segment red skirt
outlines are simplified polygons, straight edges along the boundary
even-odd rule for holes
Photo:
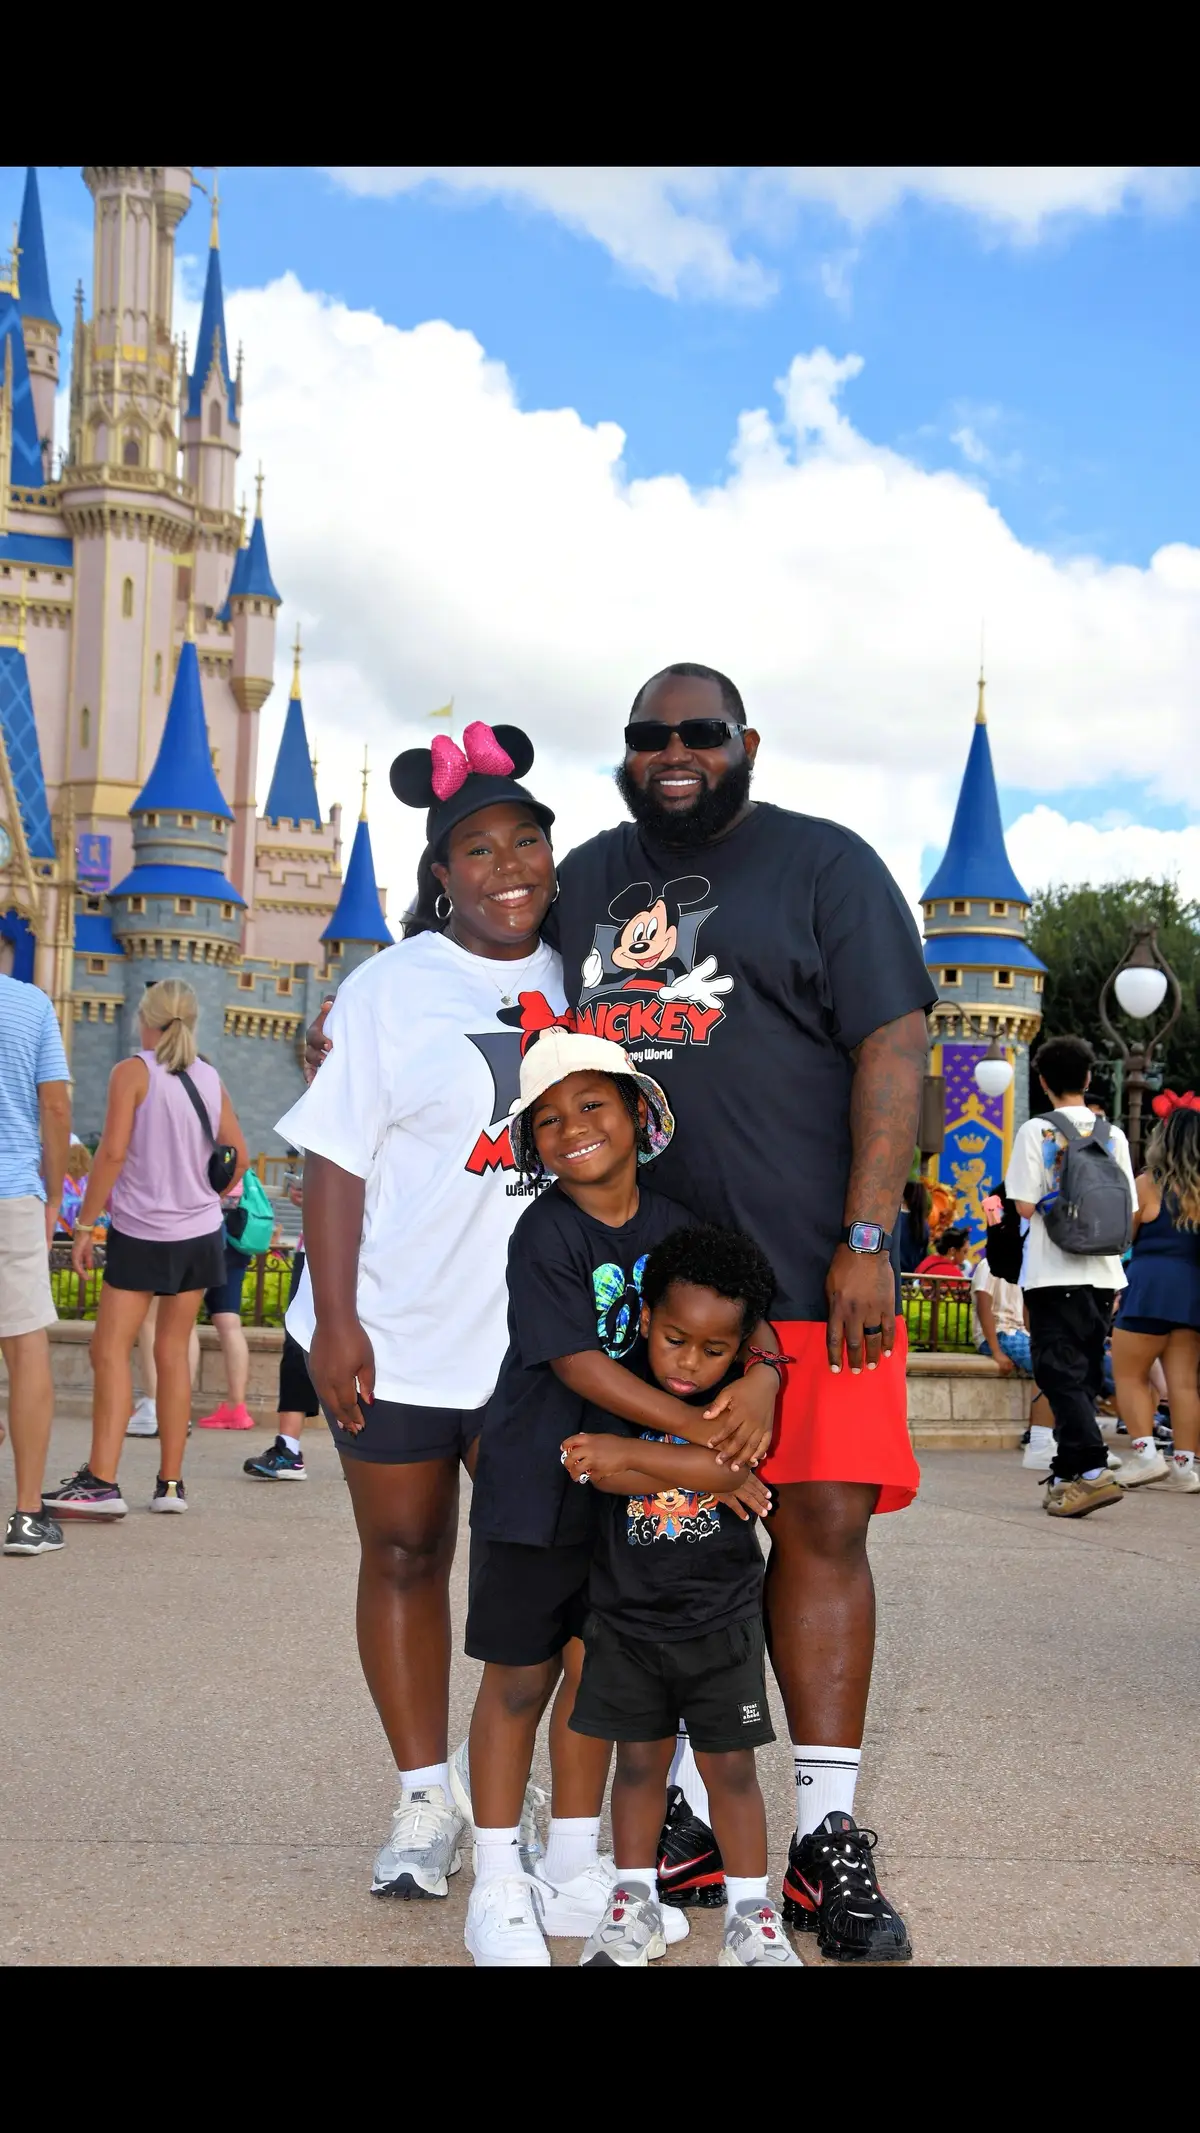
[[[906,1373],[907,1339],[903,1320],[897,1317],[894,1352],[873,1371],[854,1376],[845,1365],[837,1375],[829,1369],[824,1322],[772,1320],[782,1351],[797,1359],[787,1367],[777,1406],[772,1444],[759,1473],[770,1484],[827,1481],[873,1484],[879,1488],[878,1513],[904,1509],[917,1493],[920,1476],[908,1433]]]

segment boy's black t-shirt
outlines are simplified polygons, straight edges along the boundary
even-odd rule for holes
[[[580,1029],[620,1043],[647,1072],[662,1081],[676,1120],[675,1139],[654,1167],[655,1185],[684,1203],[698,1219],[742,1228],[762,1246],[777,1274],[774,1314],[787,1319],[826,1320],[825,1280],[841,1231],[850,1156],[849,1106],[854,1050],[873,1030],[936,1001],[913,917],[887,867],[862,839],[840,825],[760,802],[731,835],[691,851],[658,848],[632,822],[602,833],[568,853],[559,867],[560,895],[548,916],[546,935],[561,948],[565,990]]]
[[[488,1538],[537,1546],[568,1545],[589,1539],[593,1531],[592,1491],[571,1483],[559,1458],[562,1441],[584,1426],[585,1402],[558,1379],[550,1365],[554,1359],[595,1349],[625,1365],[640,1351],[641,1278],[647,1255],[665,1236],[693,1221],[682,1207],[642,1184],[637,1212],[622,1228],[608,1228],[586,1215],[554,1184],[525,1210],[511,1235],[508,1259],[508,1349],[494,1392],[484,1412],[471,1508],[471,1528]]]

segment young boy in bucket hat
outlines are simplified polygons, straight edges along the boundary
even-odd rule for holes
[[[509,1349],[483,1422],[474,1488],[466,1652],[486,1665],[471,1725],[469,1756],[476,1841],[476,1878],[466,1920],[465,1943],[480,1967],[541,1967],[550,1960],[543,1934],[587,1937],[607,1911],[612,1869],[597,1859],[596,1838],[611,1747],[598,1741],[586,1798],[554,1800],[555,1820],[577,1825],[581,1849],[579,1870],[553,1886],[539,1869],[523,1874],[518,1847],[519,1821],[537,1727],[564,1665],[577,1677],[595,1530],[592,1491],[570,1484],[560,1451],[594,1407],[647,1431],[707,1446],[718,1440],[712,1475],[725,1494],[764,1496],[750,1465],[768,1446],[779,1377],[769,1365],[756,1365],[701,1412],[639,1376],[642,1274],[648,1255],[670,1232],[691,1225],[686,1211],[640,1182],[639,1175],[668,1144],[674,1125],[664,1091],[615,1044],[555,1027],[542,1033],[525,1053],[509,1131],[521,1174],[541,1190],[513,1230],[508,1259]],[[647,1489],[663,1485],[653,1463],[668,1447],[646,1446]],[[684,1936],[686,1922],[679,1912],[666,1918],[667,1939]],[[775,1346],[765,1325],[754,1336],[761,1346]],[[556,1725],[570,1719],[559,1700]]]

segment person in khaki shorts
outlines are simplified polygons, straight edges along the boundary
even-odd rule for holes
[[[63,1546],[62,1528],[43,1506],[42,1491],[54,1400],[47,1329],[57,1318],[49,1280],[49,1251],[59,1211],[70,1133],[70,1073],[51,1000],[42,990],[0,973],[0,1346],[8,1376],[9,1421],[16,1477],[17,1505],[6,1523],[4,1554],[37,1555]]]

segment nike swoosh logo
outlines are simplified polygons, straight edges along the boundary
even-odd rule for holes
[[[704,1863],[712,1855],[707,1852],[688,1860],[672,1865],[663,1860],[659,1862],[657,1871],[661,1878],[672,1878],[686,1871],[690,1868]]]
[[[821,1902],[823,1897],[823,1880],[814,1887],[803,1874],[797,1873],[797,1879],[818,1906]]]

